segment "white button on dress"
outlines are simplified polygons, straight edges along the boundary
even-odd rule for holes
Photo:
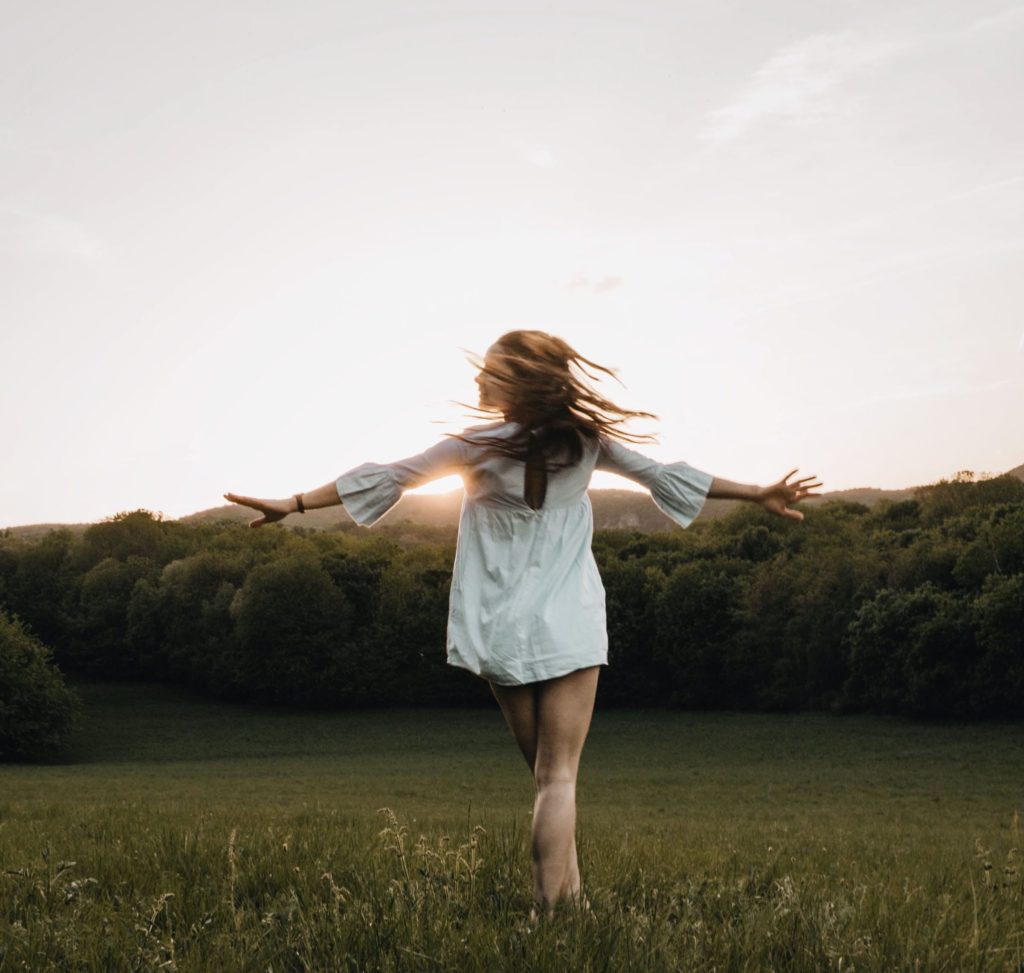
[[[462,475],[464,488],[450,596],[447,635],[447,662],[501,685],[519,685],[560,676],[584,667],[607,664],[607,638],[604,589],[592,551],[593,517],[587,490],[594,469],[614,472],[646,486],[658,507],[685,529],[696,518],[705,501],[714,476],[682,461],[663,464],[604,436],[595,442],[583,437],[583,459],[574,467],[550,472],[543,508],[532,510],[524,498],[524,462],[507,457],[484,456],[484,446],[446,438],[420,454],[391,463],[364,463],[342,474],[335,480],[339,498],[355,522],[370,527],[397,503],[404,491],[453,473]],[[501,421],[464,430],[466,437],[510,435],[518,428],[514,422]]]

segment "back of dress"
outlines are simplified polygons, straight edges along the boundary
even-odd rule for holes
[[[526,463],[504,456],[487,455],[483,447],[468,450],[463,475],[467,498],[472,502],[493,508],[535,513],[577,504],[585,497],[596,459],[597,446],[592,440],[581,436],[583,452],[580,462],[573,466],[547,472],[543,505],[536,511],[527,501],[526,476]],[[468,429],[465,434],[506,438],[516,433],[519,428],[515,422],[502,422]]]
[[[703,507],[713,476],[683,462],[662,464],[605,437],[582,437],[583,455],[578,465],[549,472],[543,507],[535,510],[526,502],[524,461],[488,454],[485,445],[447,438],[420,454],[392,463],[364,463],[341,475],[336,482],[339,498],[357,523],[370,526],[397,503],[403,491],[452,473],[461,474],[465,485],[449,604],[447,662],[503,685],[522,684],[556,677],[587,666],[608,664],[604,589],[591,548],[594,521],[587,490],[594,468],[615,472],[646,486],[658,507],[686,528]],[[502,421],[466,429],[468,439],[513,435],[516,423]]]

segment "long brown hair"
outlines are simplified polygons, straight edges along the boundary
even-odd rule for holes
[[[520,426],[512,436],[468,437],[454,432],[447,436],[482,445],[491,453],[510,457],[526,463],[524,492],[529,506],[537,510],[544,502],[548,473],[577,464],[583,456],[583,437],[593,440],[600,435],[631,443],[651,442],[655,437],[651,434],[634,434],[618,427],[629,418],[659,418],[650,412],[622,409],[596,391],[579,376],[598,381],[583,365],[618,379],[616,371],[585,358],[561,338],[538,330],[514,330],[501,335],[490,348],[490,362],[470,352],[469,358],[476,367],[487,372],[507,404],[507,408],[456,403],[488,416],[501,415]],[[554,457],[565,456],[561,463]]]

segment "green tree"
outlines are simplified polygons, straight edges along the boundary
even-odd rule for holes
[[[1011,575],[992,574],[987,577],[981,592],[973,602],[972,610],[978,641],[979,659],[971,680],[970,696],[972,710],[980,716],[1024,716],[1024,573]]]
[[[598,691],[601,703],[618,703],[638,705],[653,705],[666,702],[669,696],[669,682],[663,666],[656,660],[655,643],[657,634],[654,607],[667,577],[659,568],[646,565],[640,558],[609,557],[598,564],[606,594],[606,616],[608,643],[609,678],[599,680]]]
[[[960,514],[972,507],[985,506],[1007,502],[1021,504],[1024,500],[1024,482],[1008,474],[976,481],[974,471],[965,470],[957,473],[950,479],[941,479],[937,483],[922,486],[913,491],[920,506],[921,522],[928,527]]]
[[[130,611],[136,634],[158,642],[161,650],[150,662],[156,676],[176,681],[183,681],[201,688],[217,688],[211,672],[221,664],[213,661],[220,654],[231,650],[232,646],[222,643],[224,633],[233,629],[230,613],[231,600],[226,598],[222,587],[225,581],[239,588],[245,578],[244,553],[207,550],[167,564],[160,575],[156,619],[145,617],[143,610],[148,593],[139,591],[139,604]]]
[[[123,561],[112,557],[105,558],[86,572],[79,587],[79,605],[73,628],[74,632],[68,652],[68,665],[78,671],[85,671],[115,679],[137,677],[140,673],[140,661],[127,637],[127,616],[134,586],[142,579],[153,583],[160,573],[157,565],[147,557],[132,555]]]
[[[143,509],[133,511],[118,513],[113,518],[87,526],[75,550],[73,562],[76,569],[83,572],[109,558],[125,561],[131,557],[146,558],[160,566],[188,552],[188,528],[176,523],[163,521],[162,516]]]
[[[67,645],[81,577],[70,566],[70,554],[74,545],[74,537],[70,530],[64,528],[48,532],[35,542],[24,546],[19,552],[17,571],[8,583],[7,603],[23,622],[43,643],[53,647],[57,663],[63,663],[62,648]]]
[[[801,582],[806,572],[807,561],[790,553],[786,553],[756,565],[747,572],[737,593],[734,634],[731,643],[724,651],[730,688],[728,696],[729,705],[744,709],[778,709],[795,705],[795,687],[804,684],[807,665],[806,647],[798,641],[790,643],[790,629]]]
[[[909,591],[884,588],[862,605],[847,630],[846,638],[850,654],[850,676],[843,691],[848,706],[861,706],[876,712],[901,713],[918,716],[967,715],[971,712],[968,692],[969,678],[977,656],[968,595],[938,589],[931,581]]]
[[[729,650],[738,626],[737,611],[739,604],[744,563],[731,559],[719,558],[678,565],[667,578],[655,604],[655,663],[665,669],[670,683],[669,700],[674,705],[692,708],[711,708],[723,705],[728,698],[730,689]]]
[[[58,755],[67,750],[81,715],[81,701],[75,692],[67,687],[60,669],[53,663],[51,650],[28,632],[17,616],[0,609],[0,759],[7,761],[37,761]]]
[[[452,671],[446,662],[446,633],[454,552],[444,548],[422,547],[410,550],[390,564],[381,577],[379,614],[373,633],[373,644],[364,648],[364,656],[367,661],[361,693],[368,701],[409,703],[453,701],[465,693],[464,683],[454,680]]]
[[[322,705],[347,698],[354,672],[363,660],[353,657],[351,641],[351,609],[346,599],[314,556],[298,553],[252,569],[239,593],[237,605],[237,638],[240,679],[258,700],[266,702]]]

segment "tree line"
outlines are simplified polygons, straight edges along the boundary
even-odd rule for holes
[[[670,532],[596,531],[592,545],[607,593],[610,668],[599,683],[598,705],[884,713],[965,718],[1014,717],[1024,714],[1024,483],[1011,475],[979,480],[968,472],[916,490],[912,500],[867,505],[839,500],[802,504],[803,522],[774,517],[755,505],[741,504],[725,516]],[[0,739],[18,693],[9,682],[47,669],[113,679],[148,679],[184,684],[219,698],[311,707],[407,704],[491,704],[485,682],[445,663],[445,633],[455,538],[411,545],[375,532],[246,527],[227,522],[187,525],[138,509],[90,526],[78,535],[59,529],[31,542],[0,533]],[[67,723],[75,706],[66,700],[55,704]],[[57,696],[62,683],[50,673],[47,693]]]

